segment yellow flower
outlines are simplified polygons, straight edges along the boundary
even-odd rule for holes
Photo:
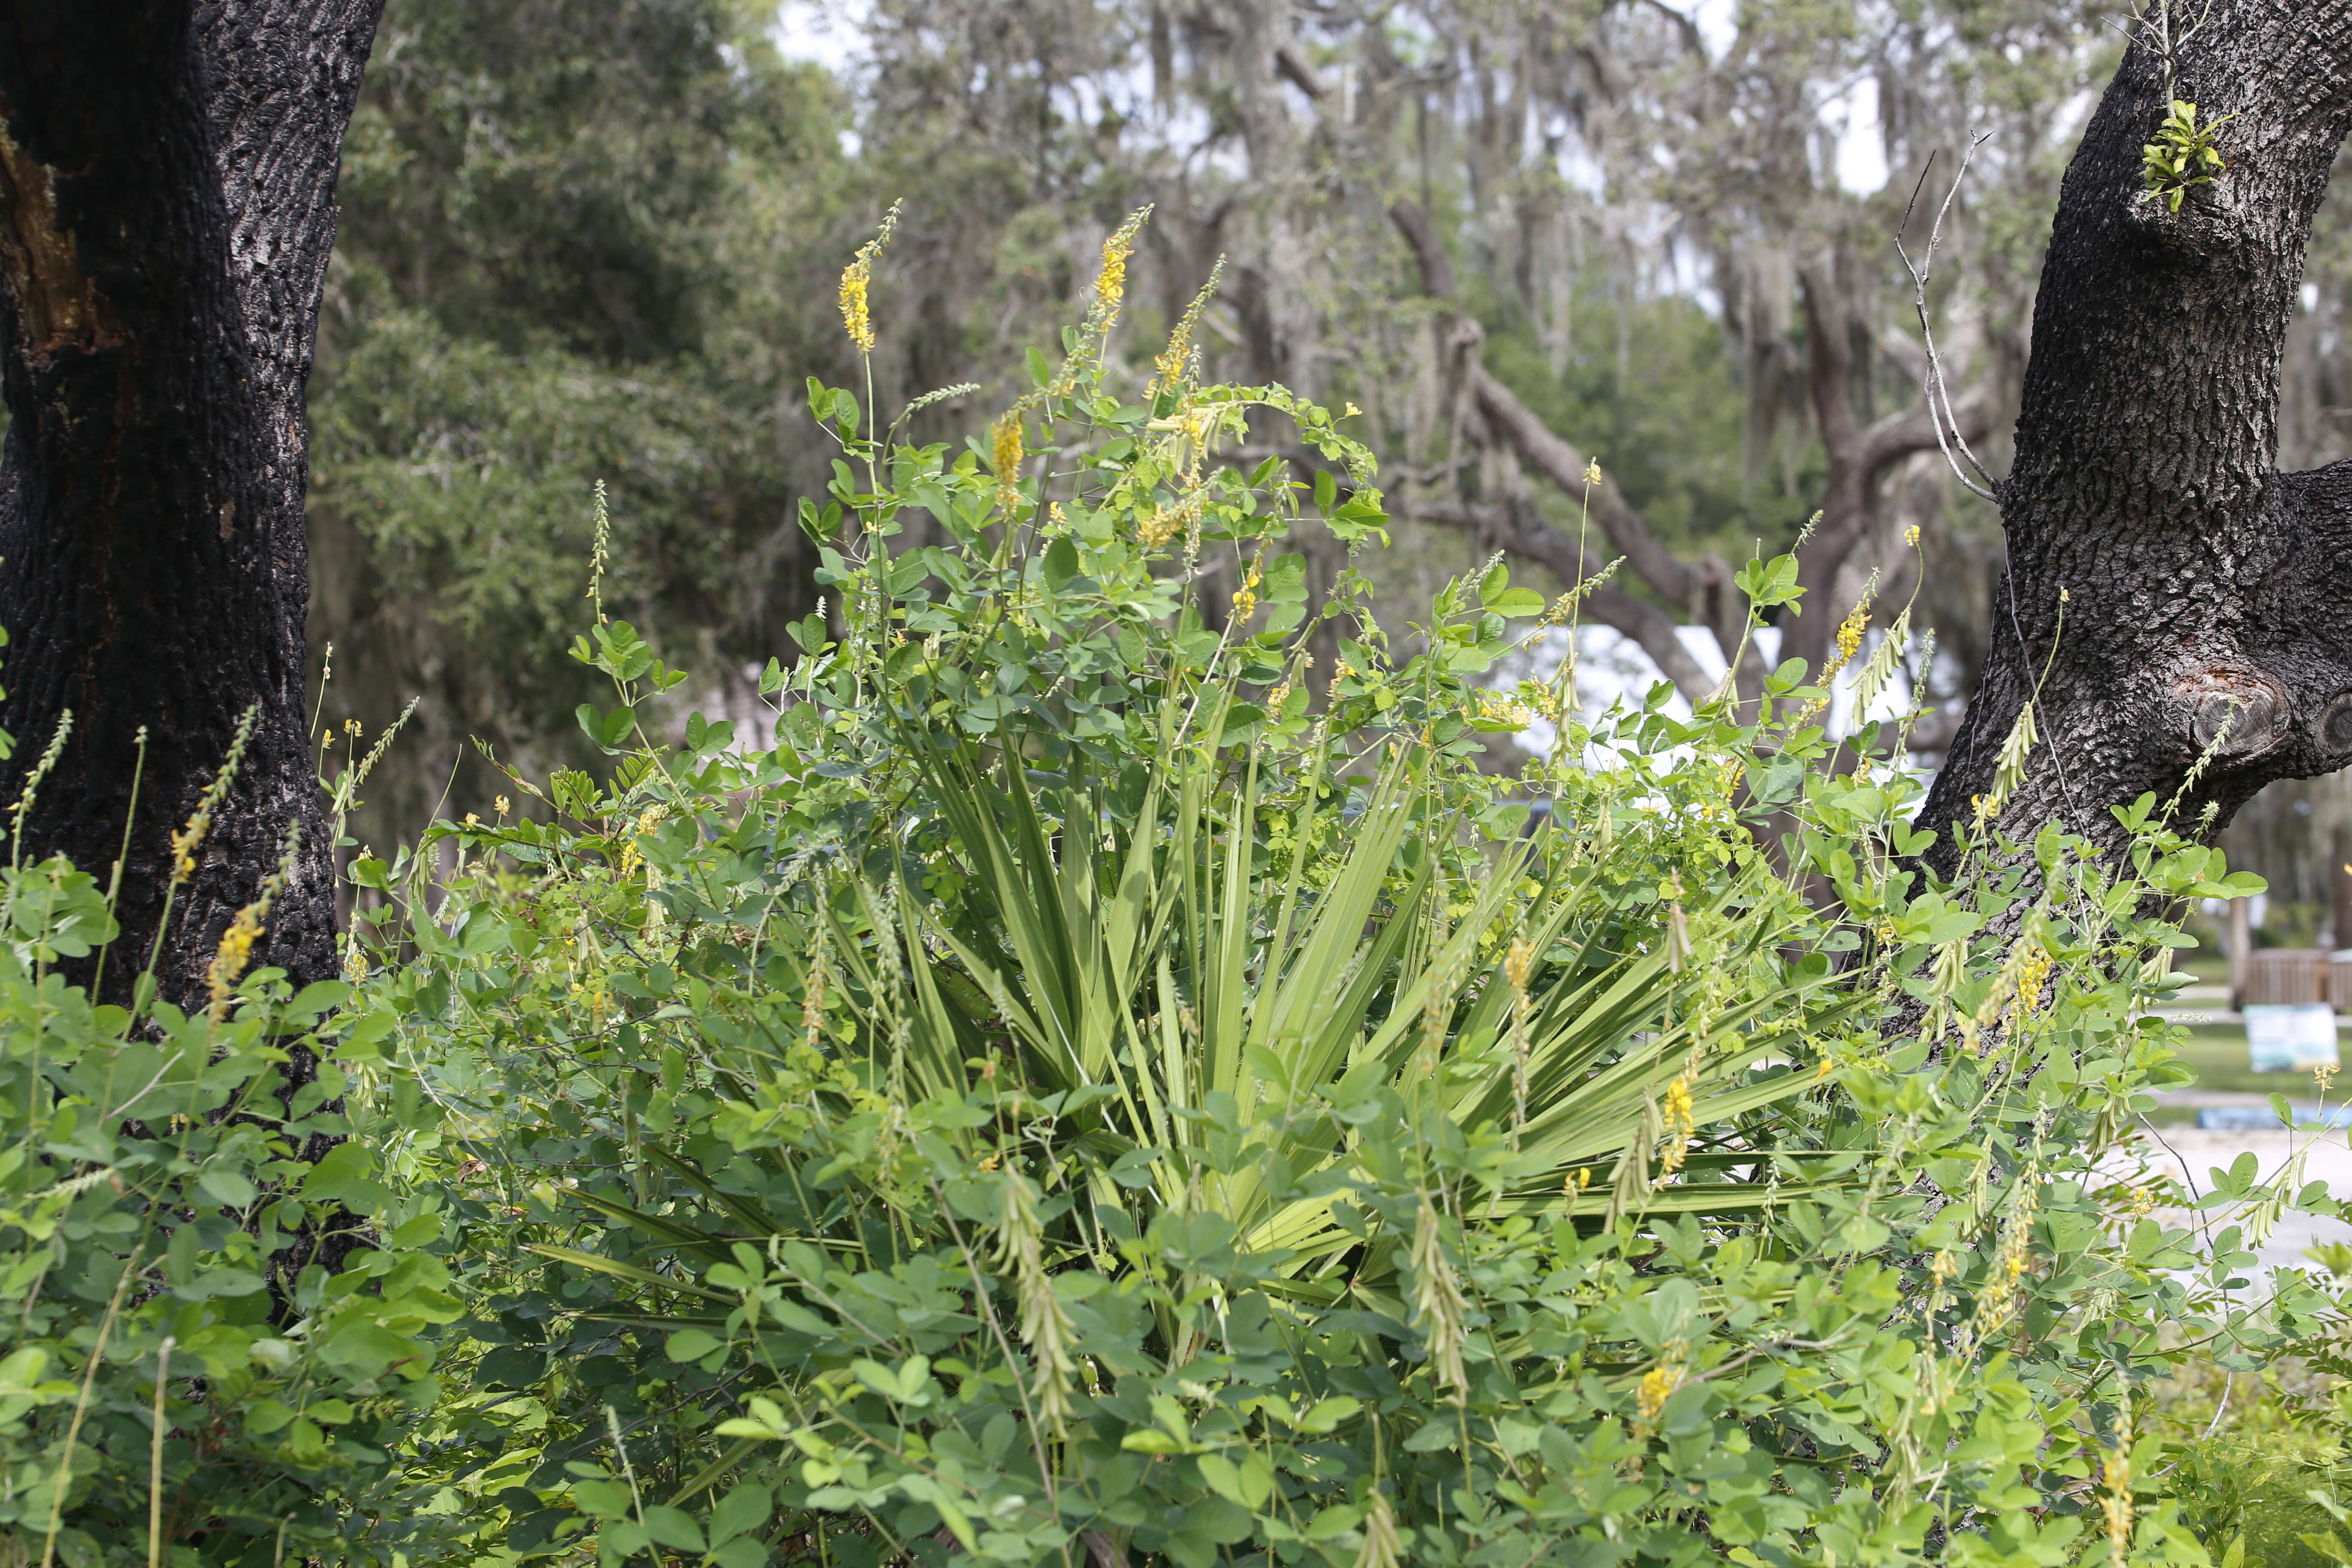
[[[1531,721],[1532,714],[1526,706],[1504,695],[1489,691],[1481,691],[1475,696],[1477,717],[1481,721],[1523,728]]]
[[[247,966],[277,894],[288,885],[298,863],[300,840],[299,826],[289,825],[278,864],[263,881],[257,899],[240,910],[221,940],[207,976],[212,1016],[216,1022],[225,1013],[234,985]]]
[[[1258,599],[1255,589],[1263,581],[1262,566],[1254,561],[1247,573],[1241,587],[1234,595],[1232,603],[1232,619],[1235,626],[1244,623],[1255,611]]]
[[[477,827],[481,824],[478,814],[470,812],[464,818],[463,825],[467,827]]]
[[[234,985],[249,963],[253,948],[263,932],[267,899],[244,907],[223,936],[208,974],[210,998],[216,1013],[225,1007]]]
[[[2046,949],[2037,942],[2030,947],[2020,964],[2015,1006],[2012,1015],[2012,1026],[2029,1017],[2040,1004],[2043,989],[2053,967],[2053,959]]]
[[[1664,1124],[1664,1142],[1661,1151],[1661,1165],[1670,1174],[1683,1166],[1694,1131],[1694,1103],[1688,1079],[1685,1073],[1675,1078],[1667,1088],[1663,1113]]]
[[[841,279],[839,302],[847,334],[854,346],[862,353],[869,353],[875,345],[875,338],[871,329],[868,293],[870,263],[862,256],[845,268]]]
[[[1024,458],[1024,433],[1023,417],[1016,409],[999,419],[992,428],[992,458],[998,482],[1000,504],[1009,511],[1019,504],[1019,471]]]
[[[868,292],[874,259],[887,244],[893,235],[903,203],[893,203],[875,237],[860,247],[841,276],[839,305],[849,339],[861,354],[870,353],[876,342],[870,321]]]
[[[1904,536],[1904,542],[1906,547],[1916,547],[1921,538],[1921,528],[1916,524],[1907,529]]]
[[[1589,462],[1583,477],[1585,484],[1597,487],[1603,479],[1602,470],[1596,455]]]
[[[1208,279],[1181,316],[1162,353],[1155,359],[1155,375],[1146,395],[1172,386],[1181,378],[1191,356],[1192,341],[1200,320],[1221,280],[1224,261],[1221,256],[1213,265]]]
[[[1825,684],[1848,664],[1859,649],[1870,621],[1870,605],[1874,594],[1867,590],[1840,626],[1835,637],[1835,650],[1820,678]]]
[[[1096,283],[1096,313],[1106,322],[1118,309],[1122,300],[1128,259],[1132,253],[1135,236],[1148,207],[1133,216],[1118,230],[1107,238],[1102,248],[1102,268]]]
[[[494,810],[497,816],[501,818],[510,812],[510,805],[508,797],[501,795],[495,798],[494,805]]]
[[[1678,1342],[1670,1342],[1664,1349],[1659,1363],[1643,1376],[1638,1386],[1636,1397],[1638,1416],[1645,1424],[1655,1419],[1667,1401],[1682,1384],[1685,1369],[1683,1357],[1684,1346]]]

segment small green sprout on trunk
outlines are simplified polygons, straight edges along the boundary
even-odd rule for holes
[[[2169,212],[2179,213],[2190,189],[2211,184],[2228,166],[2217,148],[2219,128],[2236,116],[2227,115],[2200,121],[2196,104],[2175,99],[2155,141],[2144,146],[2144,189],[2141,200],[2163,202]]]

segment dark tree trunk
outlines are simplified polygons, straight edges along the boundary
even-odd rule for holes
[[[2116,837],[2110,805],[2175,790],[2234,708],[2230,735],[2189,800],[2191,818],[2210,805],[2218,826],[2270,780],[2322,773],[2352,763],[2352,605],[2339,576],[2352,550],[2352,464],[2290,476],[2275,471],[2279,368],[2312,222],[2352,118],[2352,0],[2221,0],[2178,62],[2178,95],[2208,114],[2236,114],[2221,134],[2227,174],[2189,195],[2178,215],[2142,198],[2141,152],[2165,116],[2163,62],[2136,45],[2107,90],[2065,177],[2039,295],[2011,476],[2000,487],[2010,566],[1981,687],[1927,805],[1931,826],[1968,820],[1973,797],[1990,789],[2003,741],[2048,667],[2035,708],[2042,740],[2000,826],[2025,837],[2053,816],[2099,840]]]
[[[25,827],[26,858],[62,852],[103,880],[124,847],[120,942],[106,988],[120,997],[155,937],[171,877],[171,839],[228,750],[241,713],[256,710],[254,731],[234,789],[173,909],[157,980],[165,998],[200,1005],[221,933],[276,864],[289,824],[303,836],[296,876],[276,900],[256,963],[282,966],[298,984],[335,973],[331,861],[309,752],[304,710],[306,386],[334,217],[338,159],[383,0],[0,0],[0,378],[10,419],[0,487],[0,621],[10,636],[5,718],[18,744],[0,773],[0,799],[11,800],[68,709],[73,731]],[[133,814],[131,788],[142,729],[149,742]]]

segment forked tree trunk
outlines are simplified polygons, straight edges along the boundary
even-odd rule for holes
[[[2179,214],[2143,198],[2142,152],[2166,116],[2163,62],[2145,47],[2132,47],[2087,131],[2064,181],[2039,295],[2012,471],[1999,491],[2011,563],[1981,687],[1927,805],[1931,826],[1967,821],[2023,704],[2034,692],[2041,741],[2000,826],[2025,837],[2053,817],[2103,841],[2116,837],[2110,806],[2176,790],[2226,721],[2229,734],[2189,798],[2191,820],[2210,804],[2218,826],[2268,781],[2327,773],[2352,762],[2352,463],[2291,476],[2275,469],[2280,361],[2313,220],[2352,118],[2352,0],[2221,0],[2178,59],[2177,94],[2206,115],[2236,115],[2220,134],[2227,174],[2189,195]],[[2175,7],[2195,21],[2203,3]]]
[[[228,750],[240,713],[257,710],[242,771],[164,932],[160,984],[166,998],[199,1005],[221,933],[276,864],[289,824],[303,835],[299,865],[252,962],[283,966],[299,984],[335,973],[331,865],[303,714],[308,374],[334,218],[339,155],[382,0],[0,0],[0,376],[10,420],[0,485],[0,621],[10,636],[4,717],[18,745],[0,773],[0,801],[12,801],[68,709],[73,733],[25,825],[25,858],[63,853],[103,881],[123,849],[121,942],[106,985],[119,997],[155,937],[171,873],[171,838]],[[149,742],[132,806],[140,731]]]

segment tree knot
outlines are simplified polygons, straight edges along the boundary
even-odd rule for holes
[[[2217,756],[2237,763],[2267,753],[2288,739],[2290,703],[2283,686],[2264,673],[2245,666],[2209,666],[2188,673],[2174,681],[2173,692],[2180,711],[2186,715],[2189,742],[2195,755],[2218,747]]]

